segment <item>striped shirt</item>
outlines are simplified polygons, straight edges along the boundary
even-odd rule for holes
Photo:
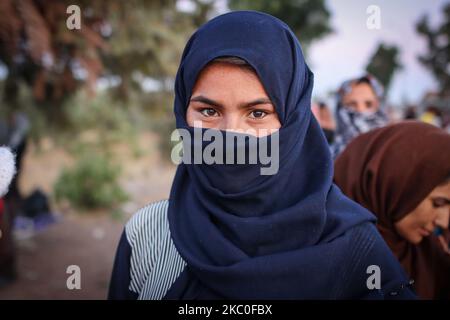
[[[175,281],[185,268],[186,264],[175,247],[171,238],[167,214],[169,200],[164,200],[150,204],[136,212],[127,223],[119,243],[115,261],[108,295],[108,299],[148,299],[155,300],[162,299]]]
[[[154,300],[163,299],[186,267],[186,263],[179,254],[172,240],[170,232],[167,213],[169,204],[168,199],[150,204],[136,212],[127,223],[120,239],[114,264],[109,291],[108,298],[116,300],[137,299],[149,299]],[[383,276],[385,283],[386,290],[368,290],[368,296],[363,295],[358,298],[371,299],[412,299],[416,297],[410,289],[410,284],[403,282],[399,284],[398,267],[390,268],[393,256],[385,254],[389,252],[384,241],[381,245],[372,246],[371,261],[383,267]],[[338,275],[343,278],[359,277],[360,283],[366,283],[366,271],[361,272],[361,254],[367,250],[358,250],[353,253],[346,265],[347,272]],[[370,244],[370,239],[363,235],[368,231],[367,225],[352,229],[352,240],[359,243],[360,248]],[[339,288],[333,296],[349,299],[345,296],[346,286]],[[348,283],[358,283],[358,281],[348,281]]]

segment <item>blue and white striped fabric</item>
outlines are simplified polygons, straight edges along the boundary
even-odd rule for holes
[[[129,290],[138,294],[138,299],[148,299],[155,300],[162,299],[186,266],[186,264],[179,254],[174,245],[171,238],[167,216],[168,200],[165,200],[153,203],[139,210],[130,220],[126,225],[125,230],[127,239],[131,247],[130,268],[130,279]]]

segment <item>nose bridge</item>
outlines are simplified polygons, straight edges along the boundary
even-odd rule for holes
[[[358,100],[356,104],[356,111],[361,113],[362,112],[366,111],[365,110],[365,102],[361,100]]]
[[[238,113],[236,112],[227,112],[229,113],[225,113],[222,119],[220,129],[225,130],[234,130],[238,129],[242,127],[240,123],[241,120]]]

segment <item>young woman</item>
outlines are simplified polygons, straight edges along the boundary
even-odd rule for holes
[[[349,142],[360,134],[367,132],[371,130],[388,124],[388,118],[385,112],[383,102],[383,88],[379,82],[371,75],[366,75],[359,78],[346,81],[342,84],[337,94],[337,104],[335,112],[337,124],[334,141],[331,147],[333,158],[336,158],[345,148]]]
[[[169,200],[152,204],[139,211],[127,224],[119,244],[109,292],[110,299],[277,299],[414,298],[402,269],[375,228],[373,215],[343,195],[332,182],[333,166],[326,140],[310,109],[313,75],[305,63],[298,41],[286,24],[269,15],[251,11],[238,11],[219,16],[202,26],[187,43],[176,78],[174,110],[178,129],[192,133],[201,122],[203,129],[224,135],[235,131],[251,129],[259,142],[279,136],[278,154],[279,167],[275,174],[261,175],[262,162],[228,164],[182,163],[178,165]],[[368,281],[374,265],[383,270],[379,283]],[[236,143],[229,151],[236,151],[249,145]],[[190,150],[193,146],[187,143],[184,147]],[[275,133],[267,135],[265,129]]]
[[[337,159],[335,163],[335,181],[345,194],[374,213],[378,219],[378,229],[409,275],[414,281],[419,297],[430,299],[450,298],[450,261],[448,233],[450,208],[450,135],[437,127],[419,122],[407,121],[401,123],[374,130],[355,139]]]

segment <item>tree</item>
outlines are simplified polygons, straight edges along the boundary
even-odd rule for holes
[[[108,4],[109,10],[107,14],[112,31],[110,42],[110,49],[103,56],[108,74],[120,76],[121,82],[119,92],[122,97],[126,97],[130,88],[139,88],[139,80],[134,76],[149,77],[164,84],[166,79],[175,77],[176,72],[182,51],[188,38],[198,25],[204,23],[212,9],[212,2],[198,2],[193,12],[179,12],[176,7],[176,0],[162,1],[130,0],[126,1],[118,0],[109,0]]]
[[[376,77],[384,87],[386,93],[388,92],[392,79],[394,75],[397,70],[403,68],[398,58],[399,53],[399,49],[395,46],[391,46],[381,43],[380,43],[374,53],[370,59],[368,64],[366,67],[366,71]]]
[[[3,101],[12,106],[17,98],[20,84],[24,84],[30,88],[36,103],[55,106],[57,108],[41,108],[49,114],[59,117],[58,110],[65,99],[71,96],[79,87],[84,86],[94,93],[98,77],[103,76],[109,77],[116,76],[119,80],[118,97],[127,98],[130,88],[140,89],[139,80],[143,77],[149,77],[158,81],[162,81],[175,75],[181,53],[187,38],[197,26],[205,21],[213,7],[213,2],[195,0],[196,10],[189,12],[179,12],[176,7],[177,0],[111,0],[107,1],[71,0],[1,0],[0,6],[0,64],[6,66],[8,72],[4,85]],[[72,30],[67,27],[66,22],[69,16],[66,9],[71,5],[78,5],[81,13],[81,28]],[[136,81],[135,75],[141,76]]]
[[[257,1],[251,0],[229,0],[229,7],[234,10],[255,10],[264,12],[272,15],[284,21],[293,31],[301,42],[303,49],[307,50],[308,46],[314,41],[332,32],[332,30],[329,24],[330,13],[323,0],[281,0],[277,1],[269,0],[261,0]]]
[[[92,14],[81,20],[81,30],[69,30],[66,25],[66,20],[69,16],[66,11],[72,1],[65,1],[51,0],[47,1],[29,0],[2,0],[0,4],[0,60],[8,69],[8,74],[5,85],[5,99],[12,102],[16,97],[19,83],[23,81],[31,87],[34,96],[37,101],[53,100],[60,100],[68,93],[75,90],[77,83],[77,71],[82,69],[86,71],[86,81],[89,85],[93,86],[102,69],[102,64],[98,53],[107,47],[100,31],[104,21],[101,16]]]
[[[443,7],[443,23],[435,28],[430,27],[427,15],[423,16],[416,25],[416,31],[426,39],[428,47],[428,52],[418,57],[419,61],[427,68],[430,70],[437,80],[439,84],[441,93],[448,95],[450,94],[450,4],[448,4]]]

